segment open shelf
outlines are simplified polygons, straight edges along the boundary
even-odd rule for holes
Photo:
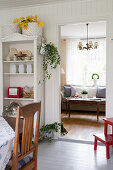
[[[7,115],[9,116],[7,117],[16,118],[16,115]],[[20,115],[20,119],[23,119],[25,117],[21,116]]]
[[[31,98],[11,98],[5,97],[4,100],[14,100],[27,101],[33,101],[35,99]]]
[[[15,61],[2,61],[5,63],[30,63],[35,61],[33,60],[19,60]]]
[[[34,75],[34,73],[2,73],[5,75]]]

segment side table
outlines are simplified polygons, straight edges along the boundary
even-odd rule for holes
[[[87,104],[85,105],[89,104],[92,105],[96,105],[97,107],[97,122],[99,119],[99,111],[100,105],[105,105],[105,100],[101,100],[91,99],[87,98],[89,99],[76,98],[72,97],[67,97],[66,100],[66,113],[68,113],[69,114],[69,118],[70,118],[70,106],[72,103],[75,104]]]

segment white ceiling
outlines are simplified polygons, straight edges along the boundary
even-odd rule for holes
[[[76,24],[61,26],[61,38],[71,38],[82,39],[86,38],[87,34],[87,30],[86,23],[81,23],[83,24],[78,23],[80,24]],[[95,22],[89,23],[89,38],[93,38],[106,37],[106,22],[104,21],[100,22]]]
[[[11,8],[17,7],[15,8],[23,6],[28,6],[32,5],[32,6],[37,4],[52,3],[56,2],[60,2],[64,1],[62,2],[76,1],[80,1],[80,0],[0,0],[0,9],[10,8],[13,7]],[[86,0],[82,0],[81,1],[85,1]]]

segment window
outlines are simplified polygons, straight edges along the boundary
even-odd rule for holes
[[[67,40],[66,41],[66,82],[67,84],[82,85],[93,85],[92,77],[91,77],[93,73],[98,73],[100,77],[98,81],[98,85],[105,85],[106,83],[106,39],[98,39],[98,43],[99,45],[97,49],[85,50],[79,50],[78,47],[78,41],[76,40],[69,39]],[[83,45],[87,44],[86,43],[86,41],[82,41]],[[95,42],[95,40],[90,40],[93,42]]]

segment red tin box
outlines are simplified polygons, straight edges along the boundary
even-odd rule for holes
[[[19,87],[9,87],[8,90],[8,97],[11,98],[19,98],[23,97],[23,88]]]

